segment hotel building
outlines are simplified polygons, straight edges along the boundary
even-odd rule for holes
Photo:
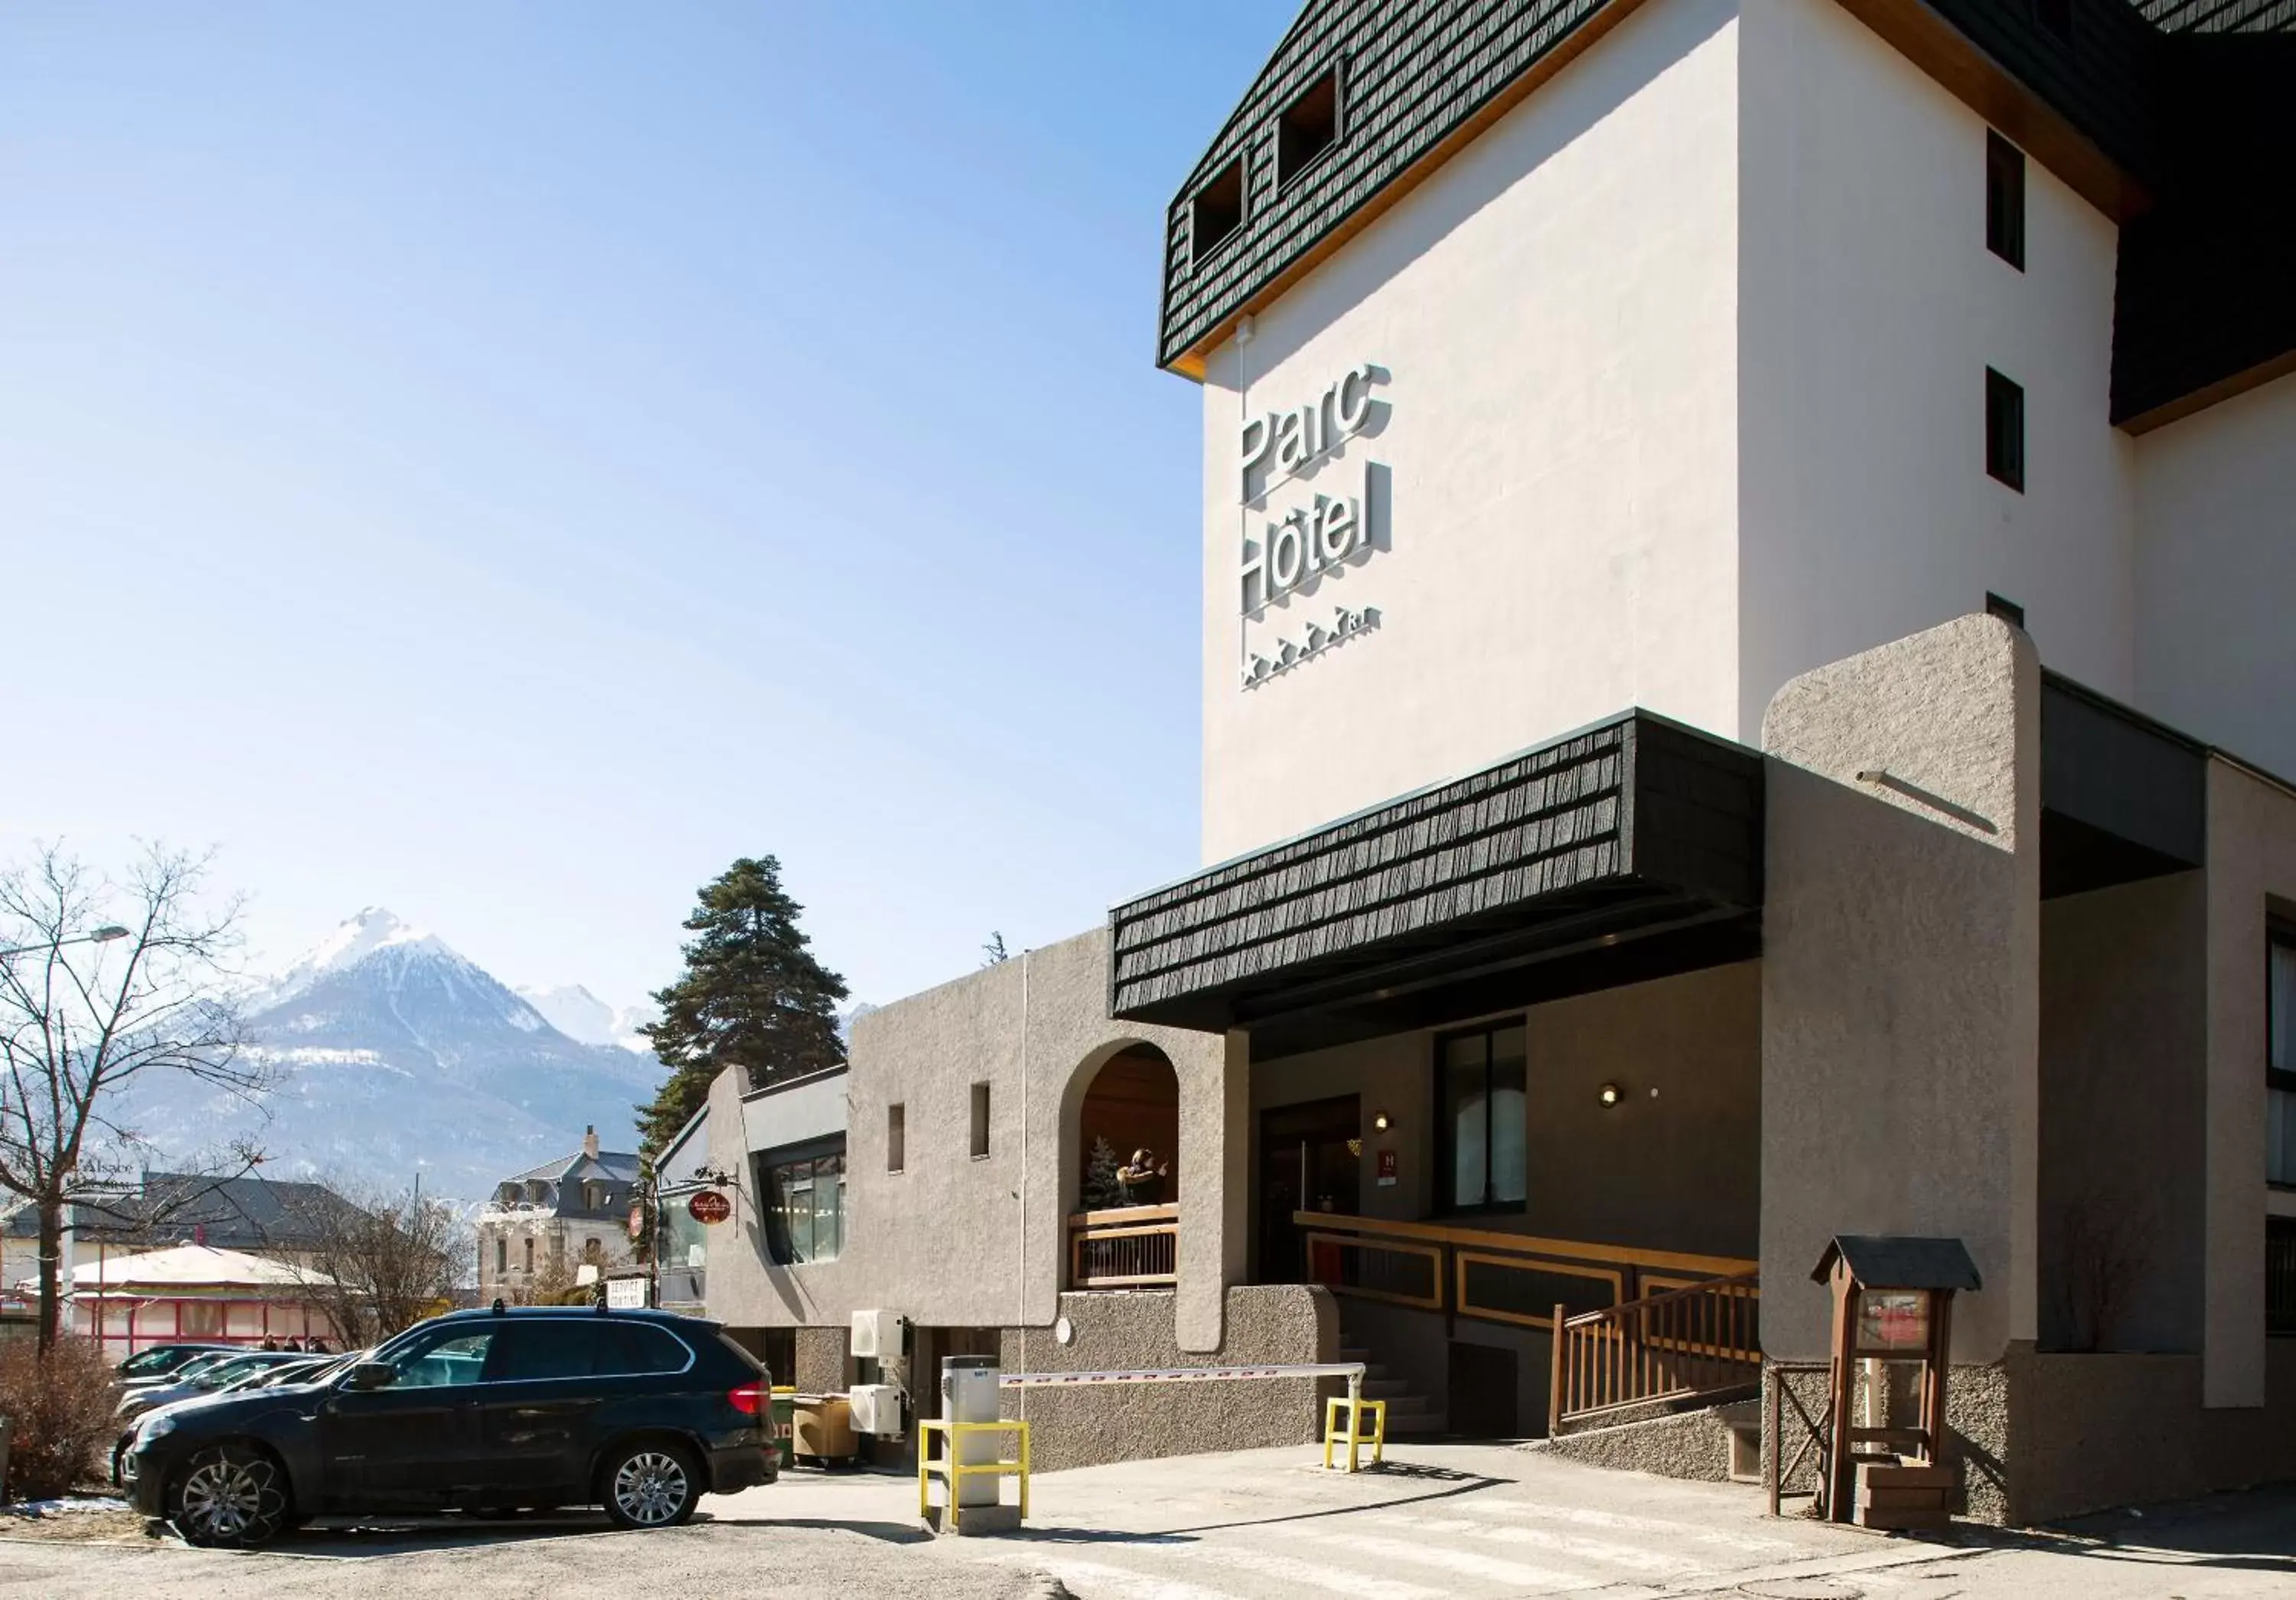
[[[885,1007],[856,1024],[847,1072],[762,1092],[721,1077],[692,1155],[734,1178],[735,1214],[682,1257],[709,1311],[775,1347],[804,1388],[843,1388],[850,1314],[881,1308],[914,1325],[893,1375],[929,1413],[934,1356],[1000,1348],[1009,1368],[1370,1357],[1402,1423],[1467,1434],[1602,1439],[1606,1458],[1723,1474],[1734,1415],[1699,1409],[1828,1352],[1828,1299],[1808,1274],[1837,1234],[1957,1237],[1982,1277],[1954,1309],[1952,1430],[1968,1514],[2019,1522],[2295,1473],[2296,1325],[2296,44],[2288,4],[2258,0],[1310,0],[1173,201],[1156,359],[1202,396],[1202,872],[1115,907],[1105,926]],[[1040,1465],[1308,1438],[1318,1422],[1305,1383],[1029,1394]],[[1590,1389],[1560,1331],[1665,1298],[1705,1308],[1720,1359],[1689,1392]],[[1169,1160],[1154,1198],[1087,1210],[1100,1145]],[[1636,1439],[1703,1426],[1716,1448],[1636,1454]]]

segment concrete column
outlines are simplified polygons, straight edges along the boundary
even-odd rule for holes
[[[1184,1047],[1168,1043],[1180,1078],[1180,1206],[1176,1335],[1180,1350],[1191,1352],[1217,1351],[1223,1344],[1226,1289],[1242,1280],[1246,1236],[1250,1114],[1248,1035],[1234,1030],[1224,1036],[1193,1035]]]
[[[2039,857],[2039,666],[2030,638],[1992,617],[1972,616],[1806,674],[1779,691],[1766,716],[1767,878],[1763,968],[1761,1249],[1765,1350],[1779,1359],[1822,1358],[1829,1311],[1824,1289],[1806,1280],[1827,1238],[1838,1232],[1958,1235],[1968,1244],[1986,1284],[1955,1310],[1954,1359],[1997,1361],[2012,1340],[2032,1340],[2038,1323]]]
[[[2257,1407],[2267,1402],[2264,1272],[2267,1022],[2266,947],[2269,904],[2296,905],[2296,796],[2231,763],[2213,759],[2208,767],[2207,906],[2208,937],[2202,1404],[2210,1407]]]

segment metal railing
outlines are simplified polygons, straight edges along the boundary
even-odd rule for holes
[[[1178,1205],[1164,1204],[1120,1208],[1077,1213],[1069,1218],[1070,1251],[1070,1287],[1078,1290],[1171,1286],[1177,1284]]]
[[[1575,1316],[1557,1305],[1550,1395],[1550,1433],[1558,1432],[1570,1423],[1652,1404],[1729,1391],[1759,1383],[1762,1364],[1759,1336],[1759,1282],[1755,1273],[1749,1271],[1688,1284],[1619,1305]]]

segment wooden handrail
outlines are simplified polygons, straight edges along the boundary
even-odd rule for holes
[[[1070,1217],[1070,1287],[1077,1290],[1172,1286],[1177,1284],[1178,1208],[1177,1204],[1115,1208],[1074,1214]]]
[[[1751,1259],[1671,1251],[1421,1223],[1377,1219],[1332,1213],[1296,1210],[1294,1223],[1328,1231],[1375,1234],[1574,1259],[1693,1272],[1718,1277],[1733,1277],[1755,1272],[1759,1263]]]
[[[1598,1310],[1573,1315],[1556,1306],[1550,1385],[1550,1433],[1559,1432],[1563,1424],[1665,1400],[1682,1399],[1740,1388],[1758,1381],[1763,1366],[1755,1321],[1759,1294],[1758,1276],[1751,1271],[1715,1278]]]
[[[1179,1209],[1177,1203],[1103,1209],[1071,1214],[1068,1220],[1070,1227],[1095,1227],[1119,1226],[1157,1221],[1177,1221]]]

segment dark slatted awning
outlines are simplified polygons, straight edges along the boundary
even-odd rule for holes
[[[1762,762],[1758,753],[1638,710],[1453,783],[1412,794],[1128,902],[1112,911],[1111,1014],[1121,1018],[1205,1030],[1274,1028],[1295,1047],[1404,1028],[1519,1002],[1531,966],[1563,993],[1757,954],[1762,886]]]

